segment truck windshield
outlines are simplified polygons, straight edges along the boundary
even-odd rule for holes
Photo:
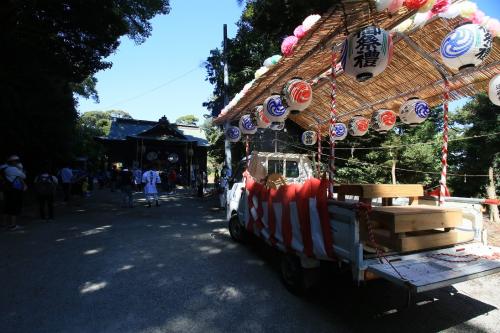
[[[299,173],[298,162],[296,161],[286,161],[286,177],[289,178],[297,178],[299,177]]]
[[[281,160],[268,160],[268,174],[278,173],[279,174],[283,174],[283,161]]]

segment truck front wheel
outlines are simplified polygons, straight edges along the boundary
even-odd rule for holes
[[[304,283],[303,269],[300,262],[300,259],[296,256],[289,254],[282,254],[281,259],[280,266],[281,278],[286,288],[291,292],[298,295],[303,293],[305,288]]]
[[[246,237],[246,231],[242,225],[240,223],[237,215],[235,215],[230,218],[228,227],[230,234],[231,237],[234,241],[242,243],[245,241]]]

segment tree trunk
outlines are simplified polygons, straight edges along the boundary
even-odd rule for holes
[[[495,186],[493,174],[493,169],[491,166],[489,169],[489,184],[487,187],[487,194],[489,199],[496,199]],[[489,214],[490,222],[500,223],[499,211],[497,205],[489,205]]]
[[[396,159],[393,159],[392,162],[391,174],[392,178],[392,184],[396,184],[396,161],[397,163]]]

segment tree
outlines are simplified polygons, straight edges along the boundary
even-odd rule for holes
[[[132,119],[129,113],[121,110],[110,110],[106,111],[89,111],[82,114],[79,119],[78,124],[86,128],[94,130],[94,136],[106,136],[109,134],[111,123],[113,118],[119,118]]]
[[[475,174],[484,175],[488,175],[488,170],[491,166],[496,176],[496,184],[497,192],[500,188],[500,182],[498,176],[500,172],[500,136],[493,133],[498,133],[500,128],[500,107],[491,103],[485,94],[478,94],[454,114],[452,115],[451,122],[453,127],[457,132],[459,137],[467,137],[491,134],[491,136],[480,137],[476,139],[460,141],[454,142],[449,148],[449,156],[450,172],[456,173],[473,175]],[[488,177],[473,177],[469,176],[468,178],[460,177],[450,177],[449,182],[454,191],[454,195],[461,196],[485,196]]]
[[[229,90],[229,99],[241,90],[246,83],[253,79],[255,70],[259,68],[267,57],[280,53],[281,40],[293,32],[294,28],[301,23],[308,14],[322,14],[334,4],[329,0],[305,0],[285,1],[263,0],[254,0],[250,1],[239,1],[240,5],[246,4],[237,25],[238,29],[236,37],[228,39]],[[211,50],[205,64],[206,74],[206,80],[212,84],[214,88],[212,95],[203,105],[214,116],[218,116],[224,104],[223,56],[221,48],[216,48]],[[238,161],[236,157],[244,156],[244,145],[235,145],[233,161]],[[221,160],[223,156],[223,151],[224,140],[221,139],[215,143],[218,147],[212,149],[221,153]]]
[[[78,128],[74,94],[97,98],[94,74],[100,70],[111,67],[111,63],[103,60],[117,49],[120,37],[127,35],[137,43],[143,42],[151,33],[150,19],[158,14],[166,14],[170,11],[169,0],[88,0],[46,1],[12,0],[0,2],[0,41],[2,48],[3,63],[8,64],[0,72],[0,108],[2,112],[2,120],[0,124],[0,141],[10,143],[0,146],[0,156],[15,153],[22,155],[29,170],[36,172],[36,165],[47,159],[54,161],[71,159],[74,153],[73,149]]]
[[[192,115],[185,115],[178,118],[177,117],[176,124],[185,125],[196,125],[199,120],[196,116]]]

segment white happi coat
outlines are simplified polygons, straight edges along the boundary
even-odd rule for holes
[[[142,183],[145,184],[144,189],[145,194],[154,194],[158,193],[156,185],[157,184],[161,183],[161,180],[157,171],[151,170],[147,170],[142,176]]]

